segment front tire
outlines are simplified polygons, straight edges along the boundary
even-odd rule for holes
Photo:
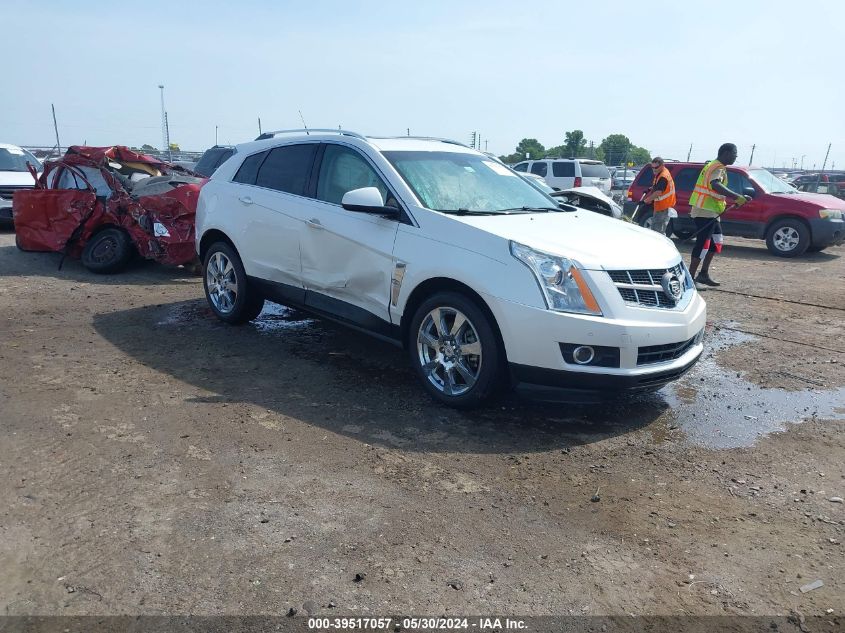
[[[411,324],[408,345],[411,363],[427,392],[440,403],[457,408],[471,408],[479,406],[490,397],[503,375],[502,366],[503,357],[498,338],[490,319],[476,303],[462,294],[450,291],[437,293],[422,303],[415,312]]]
[[[135,251],[131,238],[124,230],[117,228],[107,228],[93,235],[85,245],[81,257],[83,265],[89,270],[98,274],[112,274],[122,271],[129,263]]]
[[[785,218],[774,222],[767,232],[766,241],[768,250],[773,254],[780,257],[790,258],[799,256],[805,253],[810,244],[810,230],[802,221],[792,218]]]
[[[209,306],[218,318],[227,323],[235,325],[245,323],[254,319],[260,314],[264,304],[264,298],[254,288],[250,288],[241,259],[234,248],[226,242],[216,242],[210,246],[205,255],[202,269],[204,289]]]

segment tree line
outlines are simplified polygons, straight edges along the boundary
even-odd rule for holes
[[[516,147],[515,152],[509,155],[500,156],[501,160],[509,165],[526,159],[526,154],[529,159],[554,158],[586,158],[600,160],[609,165],[618,165],[626,162],[640,165],[650,161],[651,157],[649,150],[636,146],[624,134],[612,134],[602,140],[598,147],[592,142],[587,141],[582,130],[575,130],[565,132],[565,143],[546,149],[537,139],[523,138]]]

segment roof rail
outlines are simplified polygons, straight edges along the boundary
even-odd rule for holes
[[[412,136],[400,135],[398,136],[374,136],[369,138],[378,139],[407,139],[422,140],[437,141],[445,143],[457,145],[469,148],[471,147],[461,142],[446,138],[423,136]]]
[[[285,134],[301,133],[310,134],[311,132],[318,133],[332,133],[349,136],[365,140],[364,136],[356,132],[341,129],[325,128],[305,128],[301,129],[290,129],[265,132],[258,136],[255,140],[263,140],[273,138],[278,135]]]

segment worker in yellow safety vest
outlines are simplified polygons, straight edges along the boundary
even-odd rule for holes
[[[650,227],[653,230],[665,235],[669,224],[669,210],[674,208],[676,202],[675,185],[671,174],[665,166],[663,159],[659,156],[652,159],[651,166],[654,181],[643,199],[643,203],[653,205],[652,221]]]
[[[698,288],[702,289],[702,284],[708,286],[719,286],[720,284],[711,278],[709,272],[710,265],[715,253],[722,251],[723,235],[719,216],[726,210],[726,198],[732,199],[735,206],[741,206],[748,202],[748,198],[727,188],[727,173],[726,166],[734,164],[738,156],[736,144],[726,143],[719,147],[717,159],[706,163],[699,176],[689,202],[691,209],[690,214],[696,225],[697,240],[692,252],[689,270]],[[703,259],[703,264],[700,273],[695,275]]]

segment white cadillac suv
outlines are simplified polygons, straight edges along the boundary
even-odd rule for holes
[[[266,300],[296,307],[370,333],[404,347],[425,389],[436,399],[453,407],[471,407],[484,401],[501,385],[536,386],[599,394],[658,388],[685,373],[701,355],[706,309],[673,242],[654,232],[557,202],[506,167],[479,152],[452,141],[415,137],[375,138],[337,129],[275,132],[272,138],[238,146],[236,154],[216,171],[200,193],[196,222],[196,241],[208,303],[219,318],[234,325],[256,318]]]

